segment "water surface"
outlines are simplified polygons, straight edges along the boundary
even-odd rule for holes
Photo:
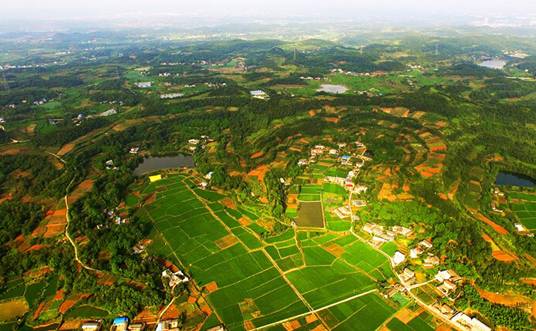
[[[524,175],[507,172],[500,172],[496,178],[496,185],[514,186],[527,187],[536,187],[536,180]]]
[[[177,155],[179,156],[159,157],[151,157],[145,158],[141,164],[134,170],[134,175],[138,176],[159,170],[175,168],[180,168],[185,167],[190,168],[194,167],[194,162],[192,156],[186,155]]]

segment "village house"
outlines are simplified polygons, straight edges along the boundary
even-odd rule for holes
[[[396,251],[393,257],[393,264],[395,267],[401,264],[406,260],[406,256],[399,251]]]
[[[101,322],[99,321],[88,321],[90,322],[86,322],[81,325],[81,329],[85,331],[99,331],[101,327]]]
[[[364,207],[367,205],[366,201],[362,200],[352,200],[352,206],[355,207],[359,208]]]
[[[136,85],[135,86],[139,88],[151,88],[152,86],[152,82],[138,82],[134,84]]]
[[[178,319],[169,319],[171,320],[167,320],[159,322],[156,328],[156,331],[179,331],[182,325]]]
[[[415,272],[408,268],[405,268],[403,272],[400,274],[400,278],[403,282],[408,283],[413,282],[415,277]]]
[[[128,326],[128,331],[143,331],[145,328],[145,323],[133,323]]]
[[[184,96],[184,94],[182,93],[167,93],[169,94],[164,94],[160,95],[160,99],[174,99],[179,98]]]
[[[138,147],[132,147],[131,149],[130,147],[129,153],[132,154],[136,154],[138,153],[140,148]]]
[[[438,310],[449,319],[453,317],[456,312],[453,308],[445,304],[442,304],[436,303],[432,306]]]
[[[170,270],[169,269],[165,269],[162,273],[162,278],[165,279],[169,279],[169,286],[172,288],[182,283],[188,283],[190,279],[181,271],[180,270],[174,273]]]
[[[393,226],[392,229],[392,231],[399,235],[406,237],[410,236],[413,232],[411,229],[401,226]]]
[[[418,247],[419,245],[422,249],[427,250],[433,248],[433,244],[432,244],[431,240],[422,240],[422,241],[418,243]]]
[[[327,176],[325,179],[327,182],[344,186],[345,180],[345,178],[332,176]]]
[[[128,327],[129,321],[128,317],[118,317],[113,320],[112,326],[110,330],[113,331],[127,331]]]
[[[457,314],[451,319],[452,322],[457,323],[467,328],[472,331],[491,331],[492,329],[482,322],[476,318],[472,318],[461,312]]]
[[[341,158],[341,164],[344,165],[351,165],[351,161],[352,157],[349,155],[343,155]]]
[[[330,149],[328,153],[329,155],[336,156],[338,155],[338,151],[335,149]]]
[[[377,236],[373,236],[373,238],[371,240],[373,245],[375,246],[379,246],[387,242],[388,241],[384,238]]]
[[[437,256],[433,255],[432,255],[425,258],[423,266],[425,268],[432,268],[435,266],[439,265],[440,261],[440,260]]]
[[[250,91],[250,95],[254,98],[264,100],[268,98],[268,94],[265,92],[261,90],[252,90],[254,91]]]
[[[416,247],[411,249],[410,250],[410,258],[415,259],[419,257],[420,255],[424,253],[424,250],[419,246]]]
[[[307,166],[309,162],[308,161],[307,159],[300,159],[298,162],[298,166]]]
[[[352,192],[352,193],[357,194],[366,193],[368,189],[368,187],[363,185],[357,185],[353,187]]]
[[[338,217],[342,219],[348,218],[351,216],[351,212],[349,208],[347,206],[343,206],[338,208],[334,211],[337,216]]]

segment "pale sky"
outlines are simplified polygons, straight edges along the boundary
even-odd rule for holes
[[[225,17],[233,16],[284,17],[292,16],[353,17],[380,16],[393,17],[405,15],[411,15],[417,17],[425,17],[429,15],[479,15],[484,16],[501,14],[506,15],[517,15],[536,16],[536,0],[375,0],[0,0],[0,17],[11,19],[56,19],[101,18],[131,14],[141,15],[158,14],[171,14],[191,16]]]

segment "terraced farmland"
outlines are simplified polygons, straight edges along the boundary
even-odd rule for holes
[[[378,282],[392,277],[387,259],[350,235],[295,230],[290,228],[278,235],[262,239],[253,225],[260,226],[253,207],[230,209],[220,203],[223,196],[197,189],[193,178],[185,175],[173,175],[145,187],[141,195],[154,195],[154,201],[140,209],[140,215],[153,221],[157,229],[150,249],[185,269],[206,293],[206,297],[217,318],[231,330],[238,330],[265,326],[293,320],[297,323],[307,315],[312,324],[323,324],[329,328],[344,329],[354,325],[357,320],[374,311],[375,320],[362,327],[363,331],[381,325],[394,310],[378,296],[374,294]],[[346,300],[372,290],[370,294],[350,301]]]

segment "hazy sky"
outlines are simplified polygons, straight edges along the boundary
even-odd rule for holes
[[[219,17],[234,16],[282,17],[293,16],[310,16],[341,17],[386,16],[395,17],[399,15],[412,15],[422,17],[429,15],[495,15],[499,14],[510,15],[515,14],[536,15],[536,0],[372,0],[214,0],[0,0],[0,17],[15,19],[25,18],[34,19],[95,18],[99,18],[129,14],[171,14]]]

